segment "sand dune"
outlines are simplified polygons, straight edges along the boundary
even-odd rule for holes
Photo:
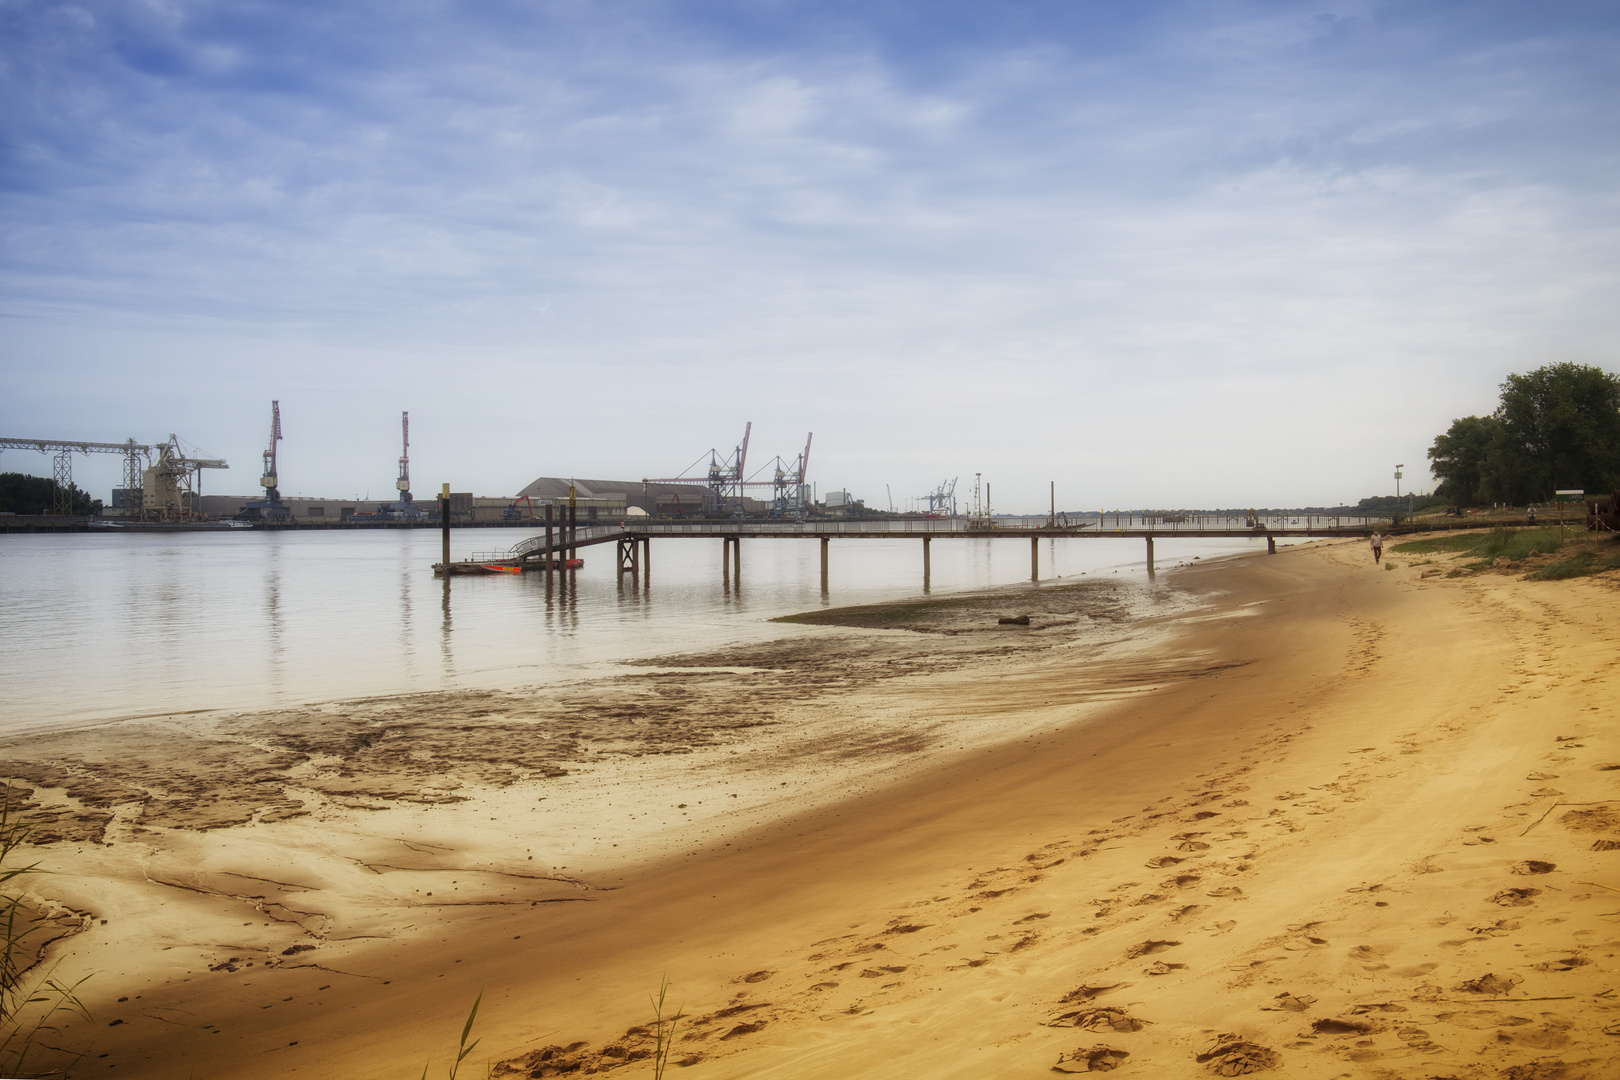
[[[602,873],[548,864],[528,878],[494,854],[522,832],[533,801],[502,800],[500,787],[465,803],[378,809],[419,831],[415,856],[344,825],[357,813],[270,823],[279,843],[255,849],[252,824],[165,837],[116,871],[120,848],[65,840],[47,849],[82,880],[52,884],[99,921],[70,942],[72,963],[100,971],[94,1022],[64,1032],[65,1043],[93,1046],[86,1073],[116,1066],[118,1076],[416,1076],[429,1056],[442,1067],[475,994],[484,991],[477,1056],[500,1075],[651,1074],[648,994],[666,971],[683,1012],[671,1075],[699,1077],[1000,1077],[1110,1069],[1151,1077],[1231,1075],[1274,1069],[1290,1077],[1606,1078],[1620,1054],[1620,777],[1613,583],[1596,579],[1531,584],[1504,572],[1449,580],[1375,568],[1360,544],[1317,544],[1173,574],[1174,603],[1145,616],[1146,636],[1106,640],[1057,626],[1040,648],[971,649],[946,635],[870,635],[874,657],[909,665],[903,676],[849,678],[770,706],[815,728],[823,754],[863,731],[927,733],[926,746],[879,755],[848,798],[804,785],[806,812],[791,816],[758,793],[792,775],[793,742],[716,741],[715,755],[758,751],[758,763],[692,758],[695,787],[757,776],[754,816],[712,817],[706,845],[690,831],[638,833],[652,860]],[[419,892],[456,866],[467,903],[428,904]],[[341,910],[315,911],[298,896],[344,896]],[[957,663],[928,665],[931,652],[969,648]]]

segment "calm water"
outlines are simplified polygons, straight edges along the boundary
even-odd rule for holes
[[[20,535],[0,539],[0,733],[200,709],[253,709],[374,694],[457,688],[535,685],[609,668],[626,660],[776,636],[789,631],[766,620],[826,604],[869,603],[921,594],[921,544],[905,540],[839,540],[831,546],[830,595],[820,592],[819,549],[815,540],[745,540],[741,586],[723,584],[719,540],[654,540],[649,588],[619,587],[611,544],[587,549],[573,590],[547,589],[544,574],[454,579],[448,590],[430,573],[441,543],[437,531],[243,532],[224,533]],[[943,539],[932,544],[932,590],[935,594],[1018,583],[1029,578],[1029,542]],[[1142,577],[1142,540],[1042,540],[1041,571],[1044,580],[1102,574]],[[1261,547],[1260,540],[1159,540],[1158,565]],[[513,544],[528,534],[512,530],[467,530],[454,534],[454,558],[471,550]]]

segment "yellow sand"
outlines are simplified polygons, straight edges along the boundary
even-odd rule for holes
[[[645,865],[552,891],[544,904],[464,907],[344,948],[338,973],[243,948],[235,971],[210,972],[182,947],[163,970],[155,927],[229,951],[231,928],[215,897],[152,899],[131,876],[116,916],[143,926],[141,942],[93,931],[70,944],[80,965],[100,966],[93,1021],[68,1027],[61,1041],[93,1049],[75,1075],[358,1078],[442,1075],[471,1002],[483,990],[473,1062],[519,1076],[575,1066],[651,1076],[648,998],[667,971],[682,1018],[670,1074],[685,1077],[1032,1077],[1086,1066],[1082,1050],[1110,1047],[1123,1075],[1190,1078],[1276,1064],[1284,1077],[1501,1077],[1613,1077],[1619,1054],[1620,850],[1593,850],[1594,842],[1620,838],[1614,583],[1604,580],[1528,583],[1506,573],[1454,579],[1374,568],[1362,542],[1319,544],[1212,564],[1177,577],[1204,600],[1145,656],[1059,650],[865,688],[835,705],[858,725],[863,711],[971,718],[1018,714],[1021,736],[994,746],[971,745],[858,795]],[[342,925],[365,932],[359,900]],[[297,864],[262,872],[285,883]]]

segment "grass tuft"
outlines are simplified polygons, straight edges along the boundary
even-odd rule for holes
[[[37,863],[19,864],[16,855],[27,840],[29,827],[11,807],[11,787],[0,781],[0,883],[0,1074],[9,1077],[40,1077],[63,1076],[83,1055],[61,1067],[39,1071],[30,1066],[30,1055],[43,1046],[41,1039],[58,1031],[53,1021],[63,1012],[90,1018],[76,992],[84,979],[68,984],[54,978],[55,965],[39,976],[29,975],[41,958],[39,948],[32,943],[37,930],[35,912],[20,889],[24,878],[43,873]]]
[[[684,1012],[678,1007],[673,1015],[665,1018],[667,992],[671,984],[667,972],[662,978],[656,997],[650,995],[649,999],[654,1009],[655,1017],[654,1023],[655,1047],[653,1060],[654,1068],[654,1080],[662,1080],[666,1071],[678,1023]]]
[[[482,990],[476,998],[463,1027],[457,1047],[457,1053],[447,1072],[448,1080],[456,1080],[462,1065],[482,1039],[468,1040],[481,1004]],[[430,1062],[424,1064],[420,1080],[427,1080]],[[486,1067],[486,1077],[492,1074]]]

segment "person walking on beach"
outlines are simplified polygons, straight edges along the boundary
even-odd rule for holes
[[[1381,561],[1381,557],[1383,542],[1383,537],[1375,531],[1370,538],[1370,542],[1371,548],[1376,564]]]

